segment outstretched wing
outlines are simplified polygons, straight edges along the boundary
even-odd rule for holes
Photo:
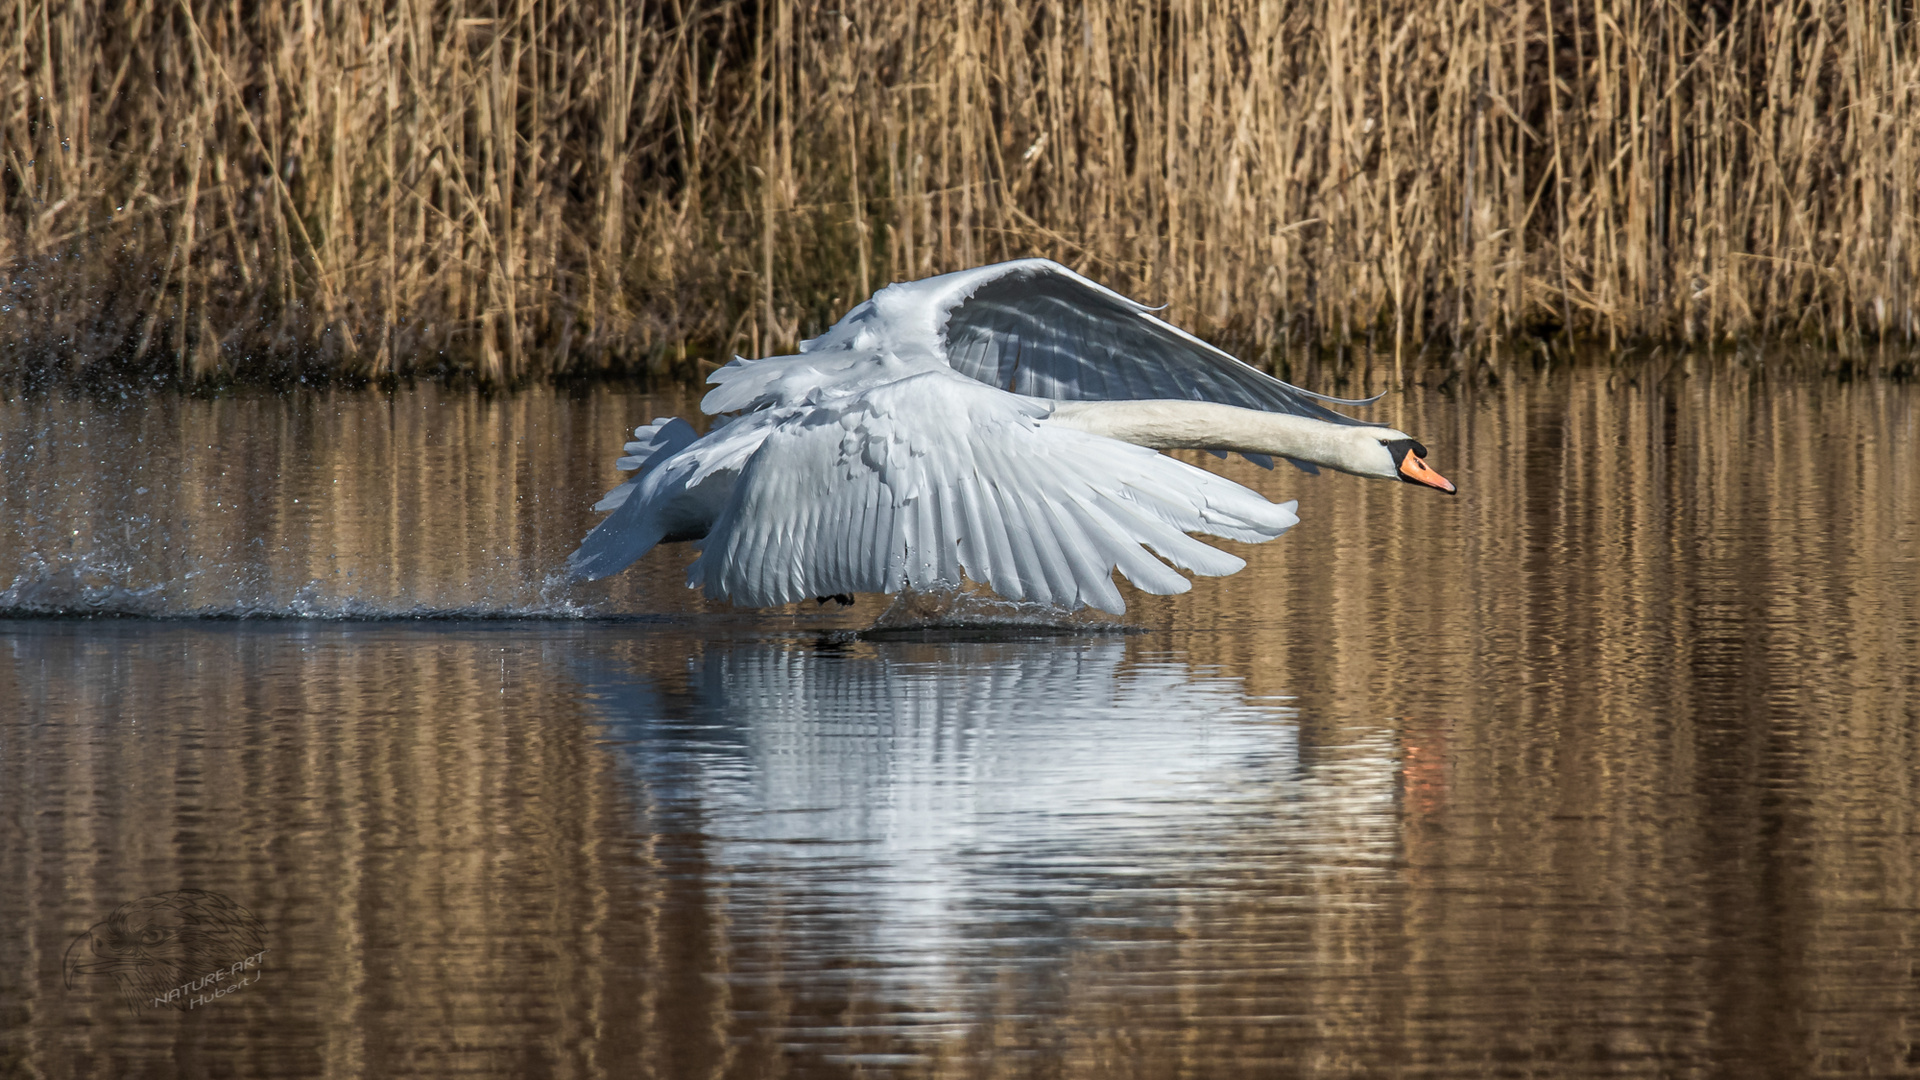
[[[1047,408],[937,369],[796,412],[768,434],[741,472],[689,572],[689,584],[740,605],[767,606],[841,593],[958,588],[966,575],[1010,599],[1123,612],[1124,602],[1110,575],[1116,567],[1144,591],[1183,593],[1191,584],[1145,549],[1197,574],[1224,575],[1239,571],[1244,561],[1188,537],[1189,531],[1252,542],[1273,539],[1297,522],[1293,503],[1275,504],[1238,484],[1153,451],[1041,422]]]
[[[942,290],[952,300],[943,331],[946,359],[955,370],[988,385],[1031,396],[1062,400],[1186,399],[1310,417],[1337,424],[1372,426],[1372,422],[1338,414],[1321,403],[1362,406],[1379,399],[1349,400],[1315,394],[1272,377],[1152,315],[1148,308],[1045,259],[1026,259],[953,276],[973,288]]]

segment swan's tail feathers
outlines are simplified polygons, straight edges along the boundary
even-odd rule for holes
[[[650,463],[663,461],[698,440],[698,433],[686,421],[676,418],[655,418],[652,424],[636,428],[633,441],[624,444],[624,455],[615,464],[621,470],[640,470],[635,475],[613,489],[594,506],[594,510],[607,511],[616,509],[625,503],[643,476]]]

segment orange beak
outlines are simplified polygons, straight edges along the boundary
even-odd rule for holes
[[[1449,494],[1455,494],[1457,490],[1454,484],[1443,477],[1425,463],[1423,459],[1410,452],[1405,455],[1398,469],[1406,481],[1435,488]]]

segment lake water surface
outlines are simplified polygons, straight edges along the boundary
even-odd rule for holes
[[[685,548],[662,549],[611,582],[569,586],[553,572],[590,523],[625,430],[656,415],[694,413],[695,391],[531,391],[492,399],[443,389],[134,401],[28,397],[0,404],[0,1078],[475,1075],[654,1077],[1880,1076],[1920,1074],[1920,388],[1757,376],[1723,360],[1641,379],[1568,369],[1383,401],[1379,414],[1421,437],[1462,495],[1194,457],[1300,509],[1300,527],[1244,554],[1248,569],[1165,599],[1131,591],[1125,619],[1058,634],[1027,613],[999,632],[929,633],[877,596],[847,608],[734,611],[684,589]],[[250,911],[263,956],[181,1009],[129,1000],[111,972],[75,967],[116,908],[193,888]]]

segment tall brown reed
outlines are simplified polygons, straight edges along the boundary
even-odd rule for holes
[[[1047,1],[437,0],[4,0],[0,5],[1,367],[176,371],[191,379],[309,364],[362,375],[442,366],[495,380],[632,365],[691,368],[695,360],[789,348],[877,285],[1004,257],[1044,253],[1158,303],[1183,323],[1252,354],[1358,342],[1409,363],[1422,348],[1467,354],[1562,331],[1611,343],[1781,337],[1851,348],[1920,334],[1920,29],[1914,0],[1551,0]]]

